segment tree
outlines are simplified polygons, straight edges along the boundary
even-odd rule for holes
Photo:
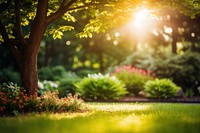
[[[162,6],[163,4],[167,6],[172,6],[183,11],[192,16],[193,16],[199,13],[200,3],[196,0],[191,1],[189,0],[184,0],[184,2],[180,0],[169,0],[163,1],[151,0],[147,2],[143,0],[33,0],[35,1],[25,0],[22,1],[18,0],[1,0],[0,5],[0,19],[0,32],[1,34],[0,39],[4,45],[6,45],[9,47],[18,63],[20,70],[22,85],[27,91],[27,95],[37,95],[38,82],[37,69],[37,58],[40,46],[40,43],[44,35],[52,34],[54,38],[61,38],[64,31],[69,31],[75,28],[68,22],[75,22],[76,20],[73,15],[73,13],[79,12],[83,13],[82,17],[90,16],[90,20],[86,26],[85,24],[84,30],[77,35],[83,37],[92,37],[92,32],[101,32],[106,30],[114,26],[118,26],[128,21],[134,10],[138,5],[146,4],[150,5],[154,4]],[[59,19],[66,19],[66,25],[62,26],[58,25],[53,25],[51,23]]]

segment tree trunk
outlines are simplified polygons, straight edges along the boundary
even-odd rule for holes
[[[25,46],[24,51],[21,57],[20,68],[21,77],[22,85],[26,90],[28,95],[29,96],[34,95],[32,96],[37,96],[38,88],[38,80],[37,63],[37,59],[40,46],[41,41],[46,27],[45,23],[44,23],[40,25],[39,26],[37,26],[41,28],[35,28],[30,36],[29,40],[27,45]]]
[[[36,16],[33,21],[31,27],[30,35],[21,57],[20,67],[21,69],[21,77],[22,85],[27,91],[28,96],[34,95],[32,96],[37,96],[38,88],[38,82],[37,63],[37,58],[40,46],[41,41],[43,37],[45,30],[47,26],[46,20],[47,16],[47,6],[48,0],[39,0],[38,2]]]
[[[28,96],[32,95],[37,96],[38,86],[38,81],[37,64],[37,54],[26,53],[26,55],[22,57],[22,61],[20,65],[21,67],[21,73],[20,71],[21,76],[22,86],[26,89]]]
[[[172,38],[173,39],[172,42],[171,46],[172,48],[172,53],[177,54],[177,44],[176,44],[178,40],[178,31],[176,27],[173,27]]]

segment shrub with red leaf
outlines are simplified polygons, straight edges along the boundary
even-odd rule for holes
[[[153,77],[150,71],[149,70],[145,70],[130,66],[128,66],[124,65],[124,66],[117,68],[115,70],[112,74],[111,72],[111,76],[114,75],[120,80],[124,83],[125,83],[127,90],[129,93],[129,95],[138,95],[139,92],[144,90],[145,83],[149,80],[153,79]]]

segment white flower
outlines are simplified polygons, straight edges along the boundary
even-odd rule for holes
[[[199,92],[200,94],[200,85],[197,89]]]

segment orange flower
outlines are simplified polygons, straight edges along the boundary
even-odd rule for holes
[[[12,103],[16,103],[16,100],[13,100]]]
[[[21,98],[17,97],[14,99],[18,100]]]
[[[23,102],[20,98],[19,103],[19,104],[23,103]]]

